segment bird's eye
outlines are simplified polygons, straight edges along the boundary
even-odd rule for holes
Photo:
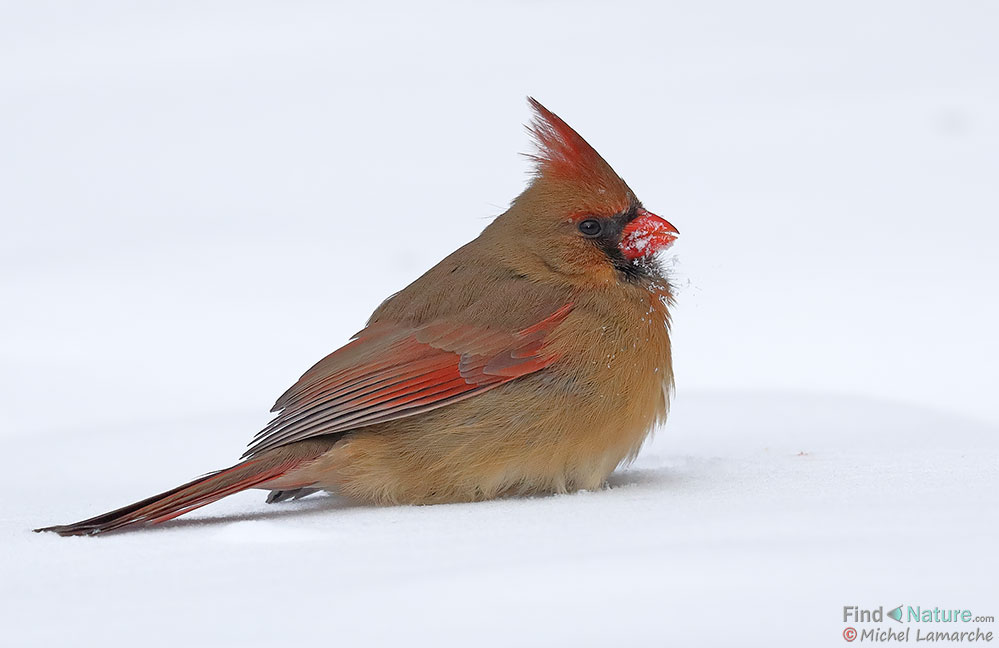
[[[578,228],[583,235],[589,237],[595,237],[600,235],[602,231],[602,225],[597,219],[587,219],[579,223]]]

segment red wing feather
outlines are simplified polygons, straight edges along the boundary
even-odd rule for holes
[[[511,333],[441,321],[409,329],[380,321],[366,328],[353,341],[326,357],[310,370],[278,400],[275,409],[282,412],[255,436],[245,456],[252,456],[271,449],[312,437],[330,434],[405,417],[441,407],[475,395],[548,366],[557,359],[545,350],[545,339],[568,315],[572,307],[567,305],[529,328]]]

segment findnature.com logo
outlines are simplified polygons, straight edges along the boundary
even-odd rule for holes
[[[983,630],[980,625],[970,628],[967,624],[994,623],[994,615],[976,615],[969,609],[963,609],[901,605],[884,612],[884,606],[868,609],[852,606],[843,606],[842,622],[849,624],[841,633],[846,642],[910,642],[993,642],[993,630]],[[880,624],[888,620],[911,626],[859,628],[855,625],[869,623]],[[956,626],[926,627],[920,624],[961,624]]]

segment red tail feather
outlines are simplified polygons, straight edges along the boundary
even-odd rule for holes
[[[36,529],[36,532],[51,531],[63,536],[80,535],[92,535],[135,525],[145,525],[161,523],[235,493],[264,484],[315,458],[315,456],[289,457],[287,452],[278,452],[280,457],[261,456],[241,463],[227,469],[211,473],[175,488],[119,509],[72,524]]]

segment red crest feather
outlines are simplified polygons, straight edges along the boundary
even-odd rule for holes
[[[627,201],[632,195],[626,184],[609,165],[583,138],[564,121],[530,96],[528,100],[535,114],[529,129],[538,149],[535,154],[529,156],[537,163],[536,172],[539,178],[568,180],[582,183],[604,194],[612,194],[608,198]]]

